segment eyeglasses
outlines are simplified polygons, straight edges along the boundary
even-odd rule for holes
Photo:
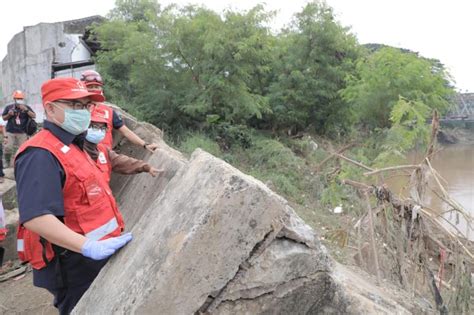
[[[92,122],[90,126],[90,128],[103,131],[107,131],[107,125],[99,123],[96,123]]]
[[[96,82],[102,84],[103,84],[103,81],[100,75],[90,74],[89,75],[81,76],[81,81],[90,82]]]
[[[86,109],[90,111],[95,104],[92,102],[83,103],[79,101],[58,100],[57,100],[57,102],[59,102],[65,104],[75,110],[79,110]]]

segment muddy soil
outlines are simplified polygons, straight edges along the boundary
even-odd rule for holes
[[[37,315],[54,315],[59,314],[52,304],[54,298],[47,290],[34,287],[32,283],[32,272],[28,271],[24,276],[17,280],[11,279],[0,283],[0,314],[10,315],[14,314]]]

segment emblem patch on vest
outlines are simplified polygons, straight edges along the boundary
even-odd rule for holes
[[[107,164],[107,160],[103,152],[100,152],[98,156],[98,159],[101,164]]]

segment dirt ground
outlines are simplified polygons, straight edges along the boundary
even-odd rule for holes
[[[28,271],[24,276],[17,280],[11,279],[0,283],[0,314],[10,315],[13,314],[49,315],[54,315],[58,313],[52,304],[53,298],[51,294],[46,290],[34,287],[32,284],[32,272]]]

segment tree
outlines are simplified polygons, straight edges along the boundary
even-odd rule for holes
[[[299,130],[311,128],[320,133],[327,133],[337,130],[345,129],[351,125],[351,114],[349,108],[340,96],[339,91],[345,87],[345,78],[354,68],[354,64],[359,54],[357,42],[354,36],[350,34],[348,30],[335,21],[332,9],[323,2],[314,1],[306,5],[302,12],[297,14],[291,28],[287,30],[280,36],[278,45],[280,49],[275,66],[276,76],[275,81],[270,88],[270,95],[272,110],[271,123],[274,129],[286,128]]]
[[[260,120],[263,114],[270,112],[268,100],[262,93],[268,87],[267,78],[271,69],[273,42],[273,37],[265,23],[273,16],[260,5],[244,13],[226,11],[222,16],[204,7],[190,6],[179,8],[173,5],[161,10],[155,1],[149,0],[135,1],[118,1],[118,7],[111,12],[109,21],[95,28],[103,49],[98,55],[97,62],[107,81],[108,96],[124,105],[128,109],[134,109],[162,128],[176,131],[190,128],[208,129],[221,123],[248,125],[254,119]]]
[[[271,16],[263,11],[263,6],[258,6],[245,13],[239,13],[231,11],[225,12],[223,18],[214,12],[204,8],[190,6],[183,9],[179,15],[175,16],[169,28],[165,45],[167,51],[172,57],[173,68],[186,76],[187,88],[180,108],[195,120],[202,123],[228,122],[234,124],[247,124],[251,118],[261,119],[263,113],[269,112],[268,100],[261,94],[262,88],[261,79],[270,69],[272,39],[268,28],[262,25]]]
[[[384,47],[369,55],[365,58],[361,58],[357,64],[356,75],[348,76],[348,87],[341,93],[344,97],[353,107],[360,122],[370,129],[377,128],[389,128],[392,124],[390,118],[393,107],[401,97],[409,102],[420,102],[432,109],[436,109],[442,113],[448,108],[448,101],[453,92],[452,88],[449,84],[449,75],[439,62],[435,62],[419,57],[414,53],[402,51],[396,48]]]

